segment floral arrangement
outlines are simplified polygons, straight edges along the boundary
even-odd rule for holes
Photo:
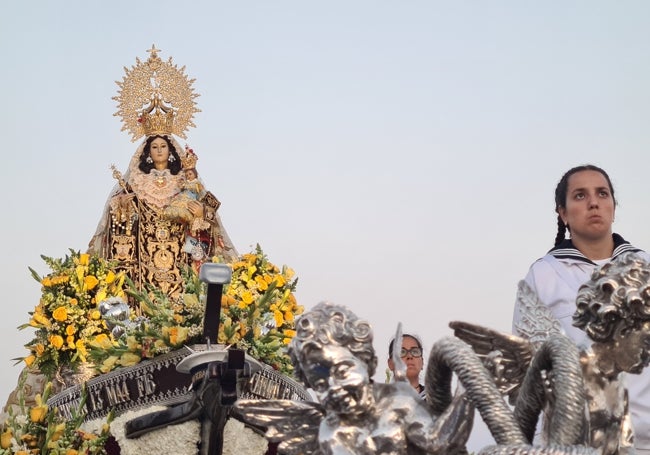
[[[99,302],[108,298],[125,296],[123,286],[125,278],[123,272],[116,272],[110,263],[98,257],[69,250],[70,254],[61,259],[41,256],[53,272],[42,278],[30,267],[31,274],[42,286],[42,298],[31,314],[30,322],[19,327],[19,329],[31,327],[36,329],[35,338],[26,345],[31,354],[23,359],[28,367],[33,365],[50,378],[62,367],[74,369],[87,361],[87,342],[95,336],[109,334],[105,321],[101,317],[98,307]]]
[[[221,323],[218,338],[219,344],[236,345],[257,359],[286,374],[290,374],[293,368],[285,347],[295,334],[294,317],[303,312],[303,307],[297,304],[294,293],[297,283],[293,270],[286,266],[279,268],[268,260],[258,244],[254,253],[245,254],[232,264],[232,278],[222,297]],[[103,374],[121,366],[129,366],[189,344],[202,343],[204,307],[207,289],[193,269],[184,270],[185,291],[180,300],[174,301],[158,289],[151,289],[147,292],[139,292],[131,286],[126,290],[139,304],[143,317],[140,322],[127,329],[125,335],[116,339],[102,332],[88,342],[90,359]]]
[[[42,394],[37,394],[35,398],[35,405],[30,407],[26,406],[23,393],[19,395],[18,413],[13,410],[9,410],[9,417],[2,425],[0,429],[0,455],[99,455],[106,454],[107,443],[110,437],[110,424],[113,416],[109,416],[99,432],[87,432],[80,429],[85,416],[82,411],[85,407],[86,394],[82,392],[82,399],[77,409],[72,410],[72,419],[65,419],[59,415],[56,409],[51,409],[45,404],[51,391],[51,383],[48,383]],[[25,373],[19,382],[19,390],[23,390]]]
[[[292,372],[293,368],[285,347],[296,334],[294,318],[304,311],[304,307],[298,304],[293,293],[298,281],[293,270],[286,266],[279,268],[268,260],[258,244],[254,253],[242,255],[239,261],[232,264],[233,270],[231,283],[227,288],[222,301],[222,323],[219,333],[219,342],[225,344],[235,344],[256,358],[287,374]]]
[[[34,365],[50,378],[63,365],[73,368],[91,365],[100,373],[106,373],[120,367],[130,366],[186,345],[202,343],[204,309],[207,286],[199,280],[196,271],[189,267],[184,272],[184,294],[178,299],[171,299],[159,289],[137,290],[127,277],[111,268],[111,264],[97,257],[73,252],[62,261],[43,257],[53,272],[42,279],[32,270],[32,275],[43,285],[43,295],[29,322],[19,328],[36,327],[36,337],[27,346],[31,354],[24,359],[28,366]],[[286,374],[290,374],[293,368],[285,347],[294,335],[294,317],[304,311],[293,296],[297,283],[294,271],[286,266],[280,268],[270,262],[258,244],[253,252],[243,255],[232,264],[232,281],[224,287],[218,343],[236,345],[258,360],[266,363]],[[112,299],[125,299],[127,294],[137,304],[139,316],[132,315],[130,320],[120,322],[103,319],[98,308],[100,302]],[[121,324],[124,329],[122,335],[116,337],[110,329],[111,324]]]

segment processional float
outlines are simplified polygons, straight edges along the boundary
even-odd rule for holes
[[[217,214],[220,201],[200,184],[186,185],[197,177],[195,153],[178,145],[172,133],[182,138],[196,111],[192,81],[170,61],[162,62],[153,46],[148,60],[130,68],[120,85],[119,114],[135,140],[145,137],[124,174],[112,168],[118,182],[88,252],[48,263],[58,272],[39,280],[47,296],[32,314],[30,324],[41,338],[28,345],[32,359],[44,371],[51,353],[96,367],[94,372],[69,370],[59,363],[54,375],[58,392],[48,400],[49,409],[68,420],[103,421],[110,415],[127,416],[111,423],[111,432],[121,435],[122,454],[129,454],[125,443],[194,422],[195,442],[188,442],[188,453],[223,454],[228,437],[224,432],[229,421],[242,422],[261,448],[249,453],[313,454],[464,454],[476,411],[485,422],[496,443],[481,450],[479,454],[632,454],[633,436],[622,374],[639,372],[648,365],[650,332],[650,265],[630,252],[599,268],[578,293],[574,322],[592,338],[593,346],[577,348],[524,281],[519,284],[518,298],[523,312],[518,337],[465,322],[450,322],[455,335],[442,338],[432,346],[426,373],[426,400],[422,400],[405,379],[405,365],[394,350],[395,382],[384,384],[372,381],[377,364],[371,325],[346,307],[322,302],[298,317],[289,276],[279,272],[262,254],[238,257]],[[254,355],[270,345],[290,359],[293,375],[285,374]],[[88,335],[71,323],[74,310],[88,304],[87,321],[100,321]],[[288,345],[286,353],[276,344],[254,344],[267,332]],[[184,339],[200,342],[174,350],[169,347]],[[250,317],[235,324],[233,316],[251,310]],[[232,284],[233,270],[240,271],[241,287]],[[165,162],[159,160],[155,147],[166,149]],[[265,266],[277,275],[255,273]],[[69,332],[65,339],[54,331],[60,328]],[[159,339],[151,334],[151,326],[161,331]],[[401,344],[401,329],[398,325],[396,343]],[[617,359],[624,350],[627,363]],[[71,274],[60,271],[69,263]],[[454,376],[460,386],[452,391]],[[222,339],[239,341],[227,346]],[[541,434],[535,435],[542,417]]]

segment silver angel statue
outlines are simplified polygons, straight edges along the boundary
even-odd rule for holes
[[[650,357],[650,265],[636,254],[625,254],[595,270],[591,279],[581,287],[578,293],[573,321],[574,326],[583,329],[592,341],[591,345],[578,348],[573,342],[557,342],[568,339],[563,335],[559,324],[524,281],[519,283],[518,302],[522,315],[515,329],[526,338],[516,337],[462,322],[453,322],[449,325],[455,330],[455,335],[471,344],[479,355],[496,365],[492,372],[503,392],[509,394],[515,406],[515,416],[526,436],[528,444],[532,444],[538,418],[543,409],[545,414],[545,425],[540,439],[544,447],[562,443],[568,451],[580,446],[597,449],[600,454],[633,454],[633,432],[628,406],[627,390],[624,386],[623,377],[625,373],[638,374],[649,364]],[[536,452],[503,452],[498,453],[536,453]],[[558,442],[558,434],[564,439]]]
[[[314,392],[318,402],[238,400],[234,412],[237,417],[266,431],[267,439],[279,443],[279,453],[289,454],[464,454],[466,442],[471,430],[475,405],[499,444],[525,445],[525,439],[487,369],[467,344],[453,337],[444,338],[434,345],[428,366],[435,371],[428,374],[427,401],[423,400],[405,380],[383,385],[371,380],[378,362],[372,343],[373,334],[370,325],[343,306],[322,302],[302,316],[295,325],[297,333],[289,348],[298,378]],[[464,391],[451,394],[451,380],[453,372],[458,375]]]

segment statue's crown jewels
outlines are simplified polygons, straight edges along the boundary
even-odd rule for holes
[[[145,136],[156,135],[156,134],[167,135],[174,133],[174,121],[175,113],[173,108],[164,105],[155,94],[151,102],[142,112],[138,120]]]
[[[195,93],[192,85],[195,79],[189,79],[184,73],[185,67],[179,68],[172,61],[171,56],[167,62],[163,62],[158,55],[159,50],[153,46],[147,51],[151,54],[145,63],[136,58],[136,65],[129,69],[125,68],[125,75],[121,82],[116,82],[120,88],[117,96],[112,98],[118,102],[118,110],[114,115],[121,117],[123,124],[122,131],[127,130],[131,133],[133,142],[143,136],[157,134],[173,134],[186,139],[185,131],[190,127],[196,127],[192,120],[195,113],[200,111],[196,106],[194,99],[200,95]]]
[[[196,163],[199,159],[192,149],[187,146],[185,148],[186,153],[181,159],[183,169],[196,169]]]

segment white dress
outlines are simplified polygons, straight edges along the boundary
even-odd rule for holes
[[[650,261],[650,254],[632,246],[619,235],[614,234],[615,248],[611,258],[598,264],[588,259],[567,240],[531,265],[525,281],[537,295],[542,303],[549,308],[552,313],[559,321],[566,334],[580,347],[588,347],[592,342],[584,331],[572,325],[572,318],[576,308],[575,303],[579,287],[591,278],[592,272],[599,266],[625,252],[634,251],[645,260]],[[627,374],[625,380],[628,386],[630,401],[630,409],[635,435],[635,449],[650,450],[650,366],[639,375]],[[513,316],[513,333],[517,334],[515,326],[520,320],[520,309],[516,303]]]

